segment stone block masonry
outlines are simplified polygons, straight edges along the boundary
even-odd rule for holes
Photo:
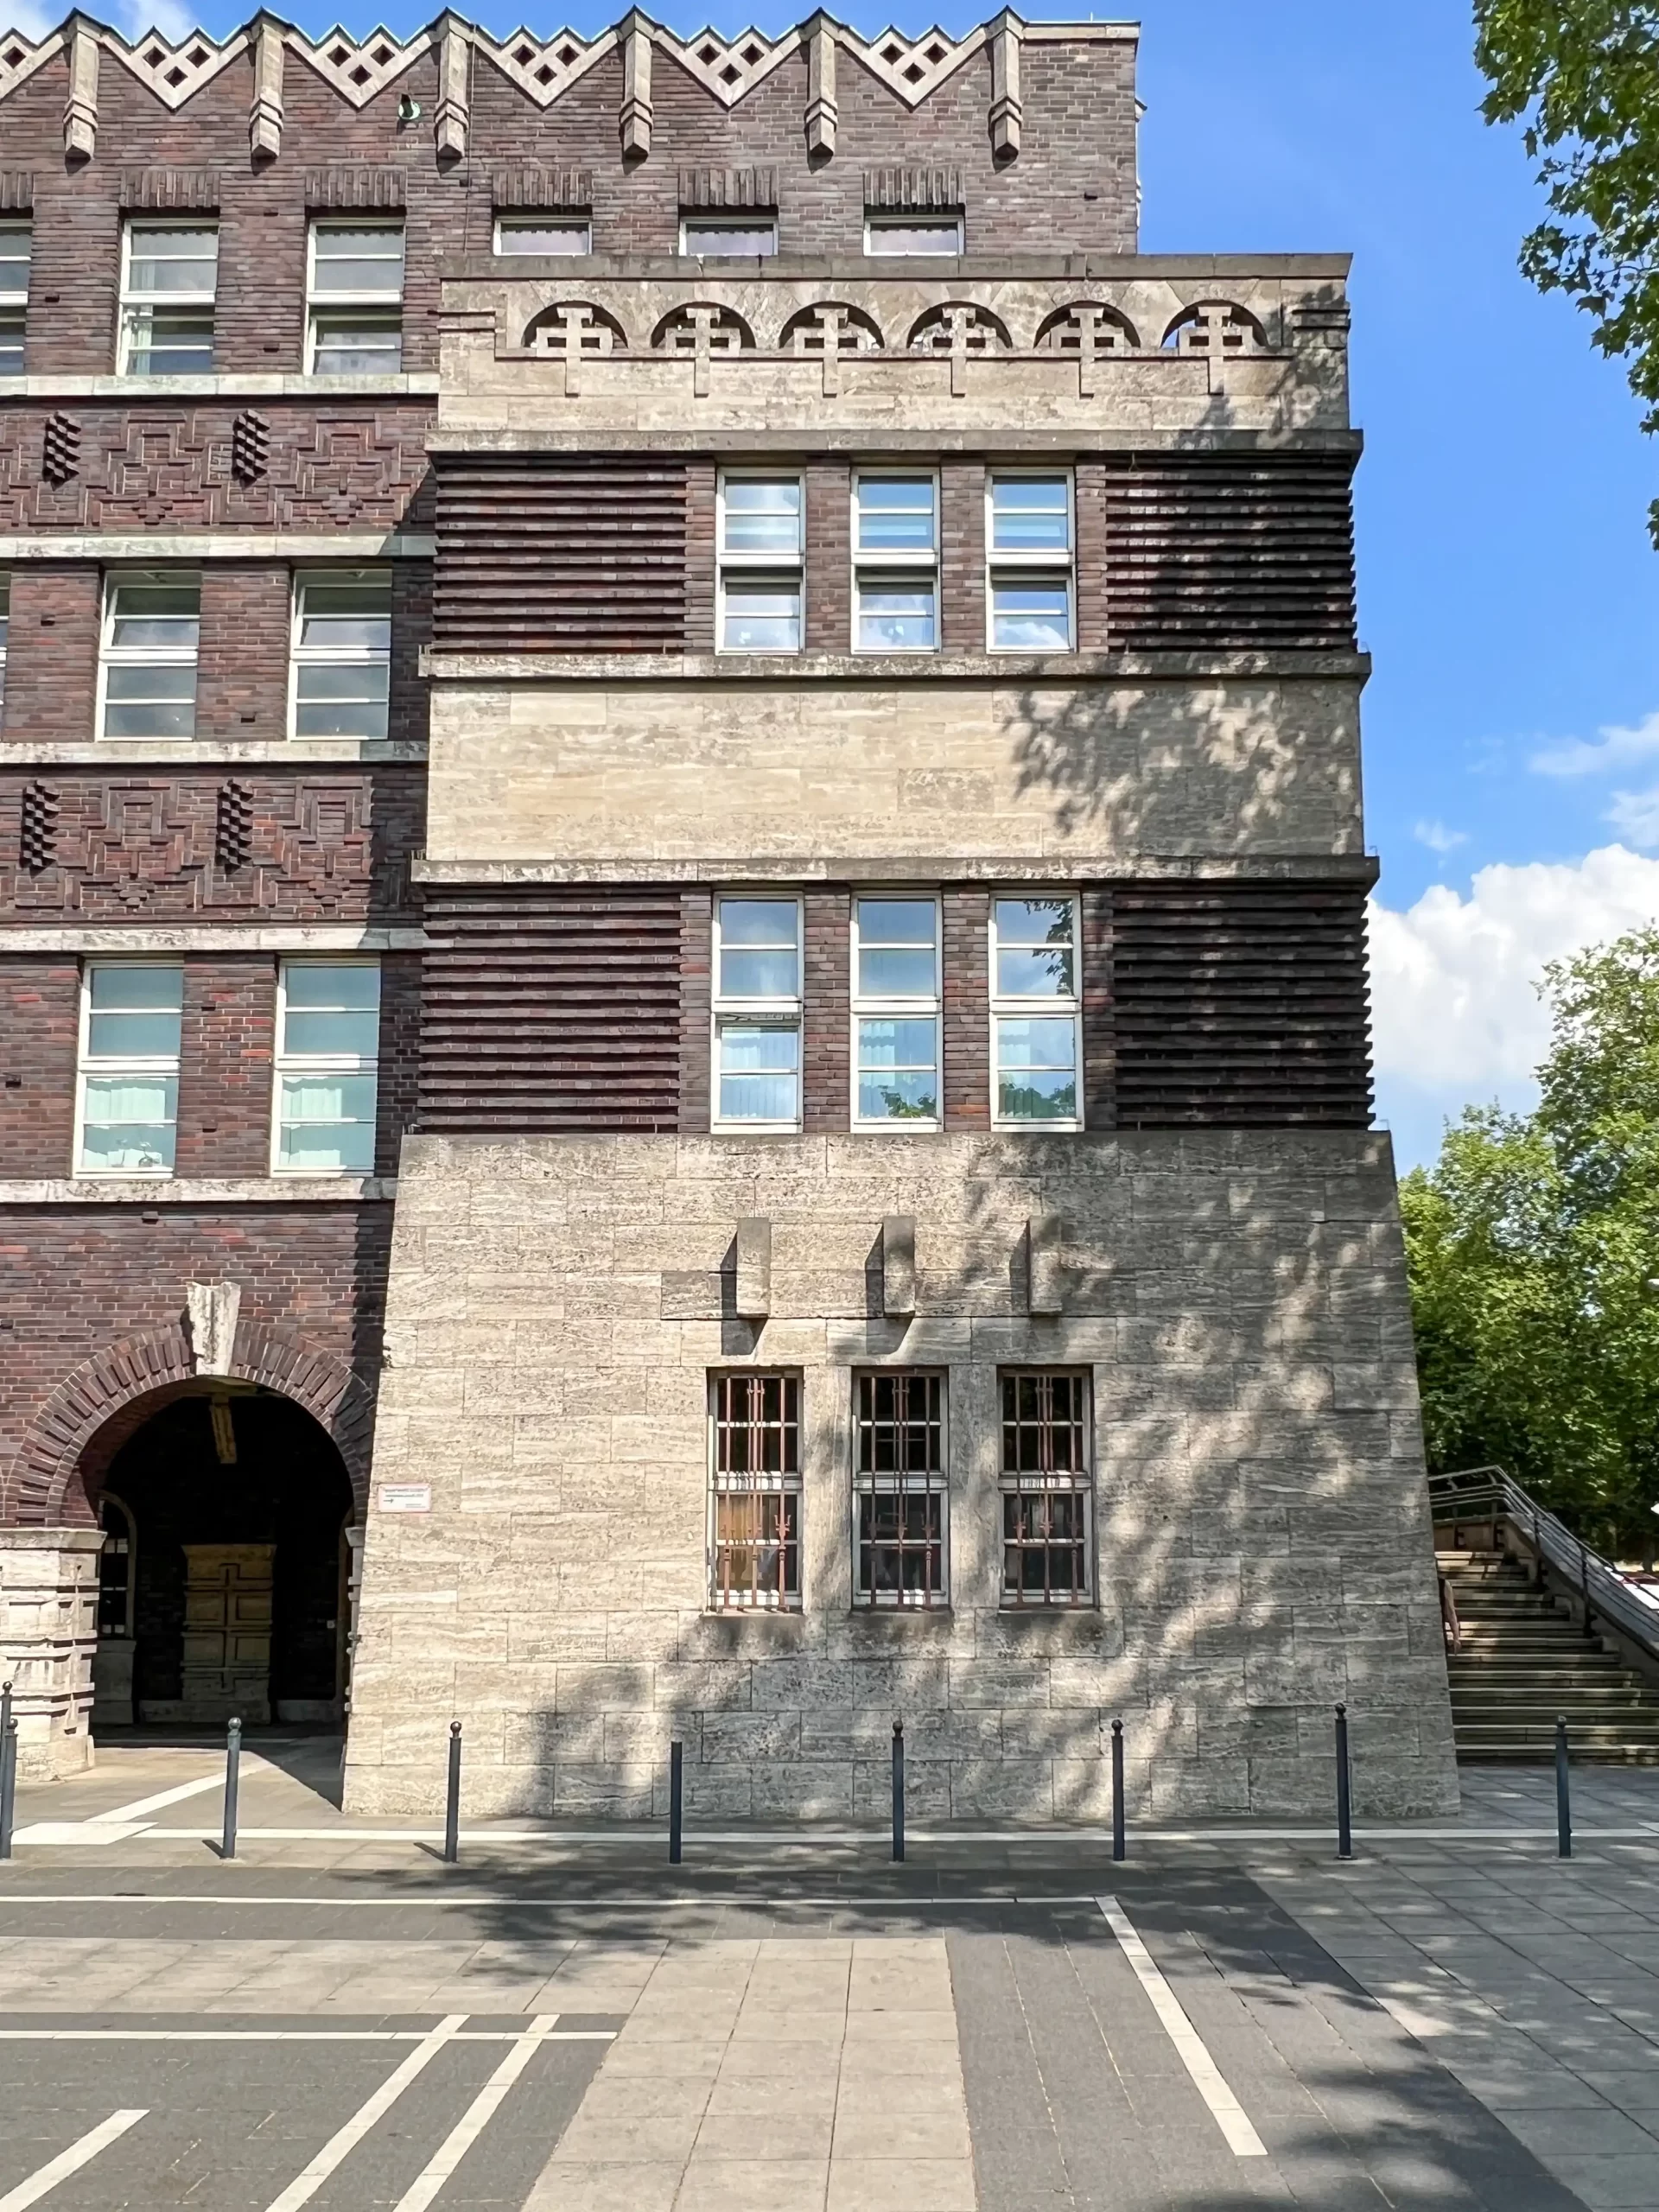
[[[1344,1699],[1353,1717],[1357,1806],[1371,1817],[1446,1811],[1457,1797],[1401,1245],[1387,1138],[1335,1132],[1029,1137],[518,1140],[416,1137],[405,1143],[399,1190],[346,1773],[347,1809],[363,1815],[429,1812],[439,1802],[448,1717],[466,1717],[467,1812],[642,1819],[663,1816],[670,1738],[686,1744],[688,1818],[880,1820],[892,1719],[903,1716],[915,1817],[1027,1821],[1103,1820],[1109,1810],[1109,1722],[1125,1721],[1132,1804],[1156,1816],[1314,1813],[1331,1800],[1331,1707]],[[852,1390],[860,1368],[929,1367],[946,1376],[951,1606],[936,1612],[868,1613],[853,1604]],[[804,1602],[799,1613],[733,1616],[708,1608],[709,1375],[734,1367],[786,1370],[801,1379]],[[1023,1364],[1086,1370],[1092,1399],[1097,1602],[1075,1610],[1011,1611],[1001,1606],[1000,1370]],[[914,1318],[887,1318],[869,1253],[892,1215],[915,1218]],[[771,1223],[770,1316],[739,1319],[729,1257],[740,1219]],[[1059,1217],[1059,1313],[1029,1313],[1028,1224]],[[430,1513],[382,1512],[379,1484],[429,1484]]]

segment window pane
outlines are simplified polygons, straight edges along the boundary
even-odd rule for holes
[[[391,374],[401,372],[401,321],[372,321],[361,315],[318,314],[315,318],[314,372],[320,375]]]
[[[691,257],[766,257],[776,251],[776,228],[774,224],[740,224],[724,221],[687,221],[683,224],[683,252]]]
[[[799,988],[798,934],[799,910],[793,901],[741,900],[721,900],[720,907],[721,962],[717,995],[723,998],[796,998]]]
[[[88,1014],[87,1048],[89,1057],[99,1058],[177,1058],[181,1047],[181,1016],[178,1011],[100,1012],[94,1007]]]
[[[862,1121],[938,1119],[937,1025],[933,1020],[861,1018],[858,1026],[858,1117]]]
[[[114,588],[111,601],[111,644],[116,649],[194,653],[199,642],[200,585],[194,581],[156,584],[123,582]]]
[[[88,1082],[79,1165],[83,1171],[92,1173],[170,1173],[175,1162],[175,1131],[174,1124],[175,1085],[170,1081],[156,1085],[147,1100],[156,1117],[148,1121],[118,1111],[124,1103],[138,1105],[137,1093],[108,1094],[105,1087]]]
[[[1074,1023],[1067,1020],[1012,1019],[997,1021],[998,1115],[1001,1119],[1024,1121],[1074,1120],[1077,1111]]]
[[[390,648],[391,579],[369,577],[359,580],[305,580],[300,589],[300,642],[303,646],[327,650],[362,649],[385,652]]]
[[[28,294],[33,228],[28,223],[0,223],[0,297],[23,297]]]
[[[584,255],[590,251],[590,232],[588,222],[540,217],[500,219],[498,249],[501,254],[542,255]]]
[[[130,374],[157,376],[211,373],[213,366],[213,324],[211,311],[166,311],[141,308],[128,310],[127,371]]]
[[[719,1116],[721,1120],[792,1123],[798,1119],[799,1084],[799,1034],[796,1028],[723,1024],[720,1032],[720,1089]]]
[[[785,579],[771,584],[747,580],[728,582],[724,594],[724,622],[722,645],[728,650],[789,652],[799,651],[801,633],[799,585]]]
[[[376,1078],[373,1075],[343,1075],[309,1073],[284,1076],[282,1087],[282,1113],[284,1122],[329,1125],[372,1122],[375,1108]]]
[[[868,251],[872,255],[955,255],[961,251],[961,226],[958,219],[943,221],[869,222],[868,227]]]
[[[1071,650],[1070,585],[1065,579],[1011,582],[1005,579],[993,579],[993,645],[1001,649],[1037,652],[1067,652]]]
[[[111,666],[107,671],[103,728],[107,736],[193,736],[195,720],[195,671],[194,664],[156,666]]]
[[[995,901],[996,958],[995,993],[997,996],[1050,997],[1074,995],[1075,987],[1071,902],[1068,900],[1000,900]]]
[[[129,238],[129,289],[131,293],[149,295],[175,293],[213,294],[216,285],[218,236],[217,226],[198,226],[163,230],[134,226]]]
[[[342,292],[359,294],[376,291],[402,294],[404,235],[400,226],[353,226],[319,224],[315,230],[313,287],[317,293]]]
[[[801,486],[798,477],[769,479],[728,478],[723,485],[724,547],[728,552],[798,555],[800,548]]]
[[[307,961],[290,963],[283,970],[284,993],[288,1007],[337,1007],[377,1010],[379,1003],[379,968],[373,963],[334,963]]]
[[[859,649],[865,651],[913,651],[935,649],[938,639],[936,589],[931,582],[894,583],[861,580],[859,593]]]
[[[1009,553],[1070,551],[1068,479],[1058,478],[1015,477],[994,479],[992,496],[993,514],[992,551]]]
[[[374,1012],[296,1010],[290,1005],[285,1024],[285,1050],[291,1054],[341,1057],[374,1058],[378,1049],[378,1020]]]
[[[859,480],[857,550],[861,553],[902,551],[932,552],[936,544],[935,489],[932,479],[862,479]]]
[[[24,318],[22,311],[0,311],[0,377],[20,376],[23,373]]]
[[[176,964],[132,965],[124,964],[93,967],[90,979],[90,1002],[94,1010],[136,1008],[178,1011],[182,1004],[182,969]]]
[[[375,1131],[372,1117],[358,1122],[331,1122],[320,1118],[288,1118],[289,1084],[284,1083],[284,1116],[279,1133],[277,1163],[281,1168],[302,1172],[368,1173],[372,1173]]]

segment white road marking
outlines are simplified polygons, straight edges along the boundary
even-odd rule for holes
[[[486,2126],[540,2044],[552,2038],[559,2014],[537,2016],[513,2045],[397,2204],[393,2212],[425,2212]]]
[[[449,2015],[431,2031],[359,2108],[335,2133],[301,2172],[267,2208],[267,2212],[299,2212],[417,2076],[463,2024],[468,2015]]]
[[[417,2029],[399,2031],[159,2030],[0,2028],[0,2042],[62,2041],[67,2042],[174,2043],[301,2042],[306,2043],[424,2042],[429,2031]],[[520,2032],[509,2030],[460,2031],[447,2039],[458,2043],[516,2043],[521,2039]],[[613,2041],[617,2031],[557,2030],[541,2036],[541,2041]]]
[[[80,2169],[145,2116],[148,2108],[118,2109],[0,2199],[0,2212],[23,2212],[74,2172]]]
[[[953,1910],[963,1905],[1044,1906],[1098,1904],[1096,1893],[1058,1894],[1001,1891],[930,1896],[770,1893],[752,1889],[739,1892],[667,1891],[652,1894],[619,1893],[584,1898],[560,1897],[527,1897],[518,1894],[455,1890],[410,1897],[385,1895],[302,1896],[124,1891],[100,1893],[0,1893],[0,1915],[14,1904],[92,1905],[181,1905],[219,1908],[397,1909],[419,1904],[448,1910],[484,1904],[560,1911],[766,1904],[813,1908],[879,1908],[895,1911]]]
[[[1234,2153],[1240,2157],[1266,2156],[1266,2148],[1148,1950],[1115,1897],[1105,1896],[1096,1901],[1194,2083]]]
[[[86,1825],[99,1827],[108,1823],[145,1820],[152,1813],[224,1786],[225,1770],[222,1763],[207,1776],[162,1790],[146,1797],[103,1813],[88,1815]],[[269,1764],[257,1754],[244,1752],[239,1763],[242,1775],[265,1769]]]
[[[15,1846],[71,1845],[78,1847],[105,1847],[147,1832],[143,1823],[127,1824],[107,1821],[84,1822],[35,1822],[14,1832],[13,1841]]]

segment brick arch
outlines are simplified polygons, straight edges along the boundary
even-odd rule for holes
[[[92,1510],[82,1476],[86,1454],[96,1440],[103,1465],[151,1414],[191,1384],[213,1381],[197,1373],[181,1318],[166,1326],[118,1340],[81,1364],[58,1388],[27,1430],[0,1493],[0,1525],[56,1526],[90,1520]],[[355,1370],[295,1333],[245,1319],[237,1329],[228,1378],[257,1384],[299,1404],[317,1421],[340,1452],[359,1519],[366,1511],[374,1408],[373,1389]]]

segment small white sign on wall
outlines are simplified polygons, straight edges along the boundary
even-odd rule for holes
[[[389,1513],[426,1513],[431,1510],[431,1486],[427,1484],[386,1484],[379,1485],[378,1500],[380,1510]]]

